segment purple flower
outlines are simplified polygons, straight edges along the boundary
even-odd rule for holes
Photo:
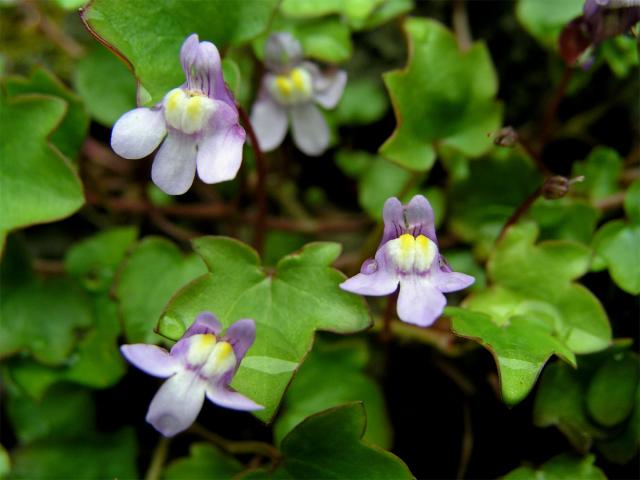
[[[263,78],[257,101],[254,103],[251,114],[251,122],[257,136],[260,147],[265,151],[272,151],[281,144],[286,134],[290,117],[294,142],[301,151],[310,156],[320,155],[327,149],[329,142],[329,130],[322,113],[314,103],[330,110],[335,107],[342,95],[348,75],[342,70],[336,70],[326,73],[321,72],[317,65],[302,60],[302,49],[299,42],[288,33],[273,33],[268,39],[265,46],[265,63],[269,71]]]
[[[591,47],[595,47],[607,39],[626,32],[640,20],[640,0],[586,0],[583,9],[583,14],[567,24],[561,33],[558,41],[560,54],[567,64],[572,65],[582,59],[585,52]],[[592,64],[592,59],[586,59],[586,65]]]
[[[144,344],[124,345],[120,349],[124,357],[131,363],[149,375],[167,379],[153,399],[149,407],[146,420],[165,436],[170,437],[186,429],[194,422],[202,407],[205,396],[212,402],[220,406],[236,410],[255,410],[264,408],[230,388],[229,385],[243,358],[255,339],[255,322],[250,319],[240,319],[229,327],[224,335],[220,337],[221,325],[214,315],[208,312],[202,312],[195,320],[182,337],[172,348],[170,352],[157,346]]]
[[[435,230],[433,210],[427,199],[421,195],[417,195],[405,206],[395,197],[387,199],[384,208],[384,234],[374,259],[365,260],[360,273],[340,284],[342,289],[362,295],[381,296],[391,294],[400,286],[397,308],[397,314],[402,321],[424,327],[429,326],[440,316],[446,304],[444,293],[456,291],[466,288],[474,282],[474,278],[466,274],[453,272],[439,252]]]
[[[208,184],[234,179],[241,164],[245,132],[238,122],[238,111],[233,98],[223,80],[220,56],[216,47],[211,42],[199,42],[198,34],[191,34],[181,47],[180,58],[187,81],[183,85],[168,92],[162,102],[151,108],[137,108],[123,115],[113,127],[111,142],[113,150],[120,156],[130,159],[140,159],[150,154],[162,143],[153,163],[151,175],[155,184],[168,194],[177,195],[185,193],[193,183],[196,169],[201,180]]]

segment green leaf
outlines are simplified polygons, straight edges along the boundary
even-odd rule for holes
[[[640,224],[628,224],[621,220],[616,220],[607,223],[598,231],[593,240],[593,248],[605,261],[608,267],[610,275],[618,286],[627,292],[636,295],[640,293],[640,252],[637,247],[640,243]]]
[[[179,50],[186,37],[193,33],[198,33],[202,41],[212,41],[220,50],[246,42],[265,31],[278,0],[245,0],[241,2],[201,2],[194,8],[185,8],[184,4],[170,0],[160,0],[150,3],[144,0],[130,0],[126,2],[113,2],[109,0],[94,0],[82,12],[82,18],[92,32],[110,47],[129,61],[140,84],[140,93],[146,91],[150,97],[148,103],[158,102],[171,89],[184,83],[184,75],[180,67]]]
[[[75,88],[85,104],[91,116],[98,122],[107,127],[111,127],[119,117],[128,111],[136,108],[136,83],[125,63],[104,47],[98,46],[78,62],[73,79]]]
[[[533,315],[535,311],[512,315],[504,324],[498,325],[488,314],[455,307],[448,307],[445,312],[453,318],[453,328],[456,334],[476,340],[491,352],[499,366],[502,395],[506,404],[513,405],[524,399],[533,386],[545,362],[554,354],[575,365],[575,357],[565,344],[554,337],[552,328],[549,324]],[[521,299],[513,303],[522,305],[524,303]]]
[[[599,51],[615,75],[622,78],[627,77],[634,67],[639,66],[639,57],[635,40],[633,38],[622,35],[619,35],[606,40],[599,46]]]
[[[628,353],[622,353],[612,357],[596,371],[589,385],[586,398],[587,408],[592,418],[602,425],[610,427],[620,423],[630,415],[635,403],[636,392],[640,378],[640,366],[637,358]]]
[[[565,197],[561,199],[549,200],[540,197],[531,208],[529,214],[539,225],[542,239],[554,239],[571,240],[588,245],[592,239],[600,213],[596,208],[586,201],[574,198]]]
[[[41,68],[37,68],[28,79],[14,77],[6,80],[5,87],[9,97],[13,97],[28,94],[39,94],[56,97],[65,101],[67,107],[64,117],[50,137],[51,143],[57,147],[63,155],[74,161],[77,159],[81,147],[84,141],[89,125],[89,118],[81,99],[52,74]]]
[[[126,338],[129,343],[158,343],[163,339],[153,332],[165,306],[175,292],[183,286],[206,272],[205,264],[195,254],[185,255],[170,241],[160,238],[151,237],[143,240],[136,246],[123,266],[116,285],[116,295],[120,305]]]
[[[370,15],[362,27],[364,29],[373,29],[378,27],[394,18],[406,13],[412,10],[414,6],[413,0],[384,0]]]
[[[326,330],[341,333],[350,333],[364,329],[371,323],[362,298],[343,291],[337,286],[346,277],[329,266],[340,254],[340,245],[332,243],[313,243],[279,261],[273,273],[265,272],[255,251],[235,240],[222,237],[202,237],[193,242],[196,251],[204,260],[211,272],[188,285],[174,296],[159,323],[159,332],[170,338],[178,339],[199,313],[206,310],[214,312],[226,327],[242,317],[256,320],[257,338],[233,380],[232,386],[266,408],[255,414],[263,420],[270,420],[293,374],[311,347],[315,330]]]
[[[284,400],[283,408],[274,425],[274,435],[278,444],[297,425],[310,415],[352,401],[363,401],[367,412],[367,427],[363,438],[370,443],[385,448],[391,447],[391,425],[386,413],[384,397],[380,388],[373,379],[363,371],[369,362],[369,352],[366,343],[358,338],[329,343],[318,341],[291,383]]]
[[[447,29],[432,19],[410,18],[404,24],[410,55],[406,68],[384,74],[384,80],[392,100],[397,122],[397,129],[379,150],[384,156],[410,169],[423,171],[431,169],[436,157],[436,146],[454,149],[468,156],[478,156],[486,152],[492,145],[488,134],[497,130],[501,122],[501,107],[494,99],[498,86],[496,76],[488,50],[484,44],[478,42],[467,52],[460,52],[454,37]]]
[[[382,118],[390,105],[385,91],[381,82],[371,78],[357,78],[349,78],[344,91],[336,110],[330,114],[338,125],[365,125],[370,124]]]
[[[380,480],[385,479],[394,480],[414,478],[406,465],[396,456],[379,448],[369,445],[361,440],[365,431],[366,415],[362,403],[352,403],[333,408],[309,417],[301,423],[283,439],[282,446],[283,462],[275,473],[276,478],[317,479],[353,479]]]
[[[9,396],[6,406],[8,415],[15,433],[20,443],[29,443],[36,440],[55,436],[58,439],[68,438],[80,435],[87,430],[87,425],[93,425],[95,416],[93,400],[87,390],[65,386],[60,386],[59,388],[51,389],[41,401],[36,401],[9,388]]]
[[[624,208],[630,223],[635,224],[640,224],[640,179],[636,179],[629,187],[625,195],[624,204]]]
[[[9,473],[11,468],[11,464],[10,460],[9,455],[5,447],[0,444],[0,479],[6,478]]]
[[[137,449],[134,430],[126,428],[109,434],[100,434],[96,433],[69,440],[51,439],[39,440],[18,448],[11,453],[14,463],[10,478],[17,480],[79,478],[85,480],[112,478],[139,478],[136,469],[136,453]]]
[[[3,208],[3,212],[0,216],[0,245],[4,245],[4,239],[9,231],[34,224],[54,221],[71,215],[82,206],[84,199],[81,183],[74,170],[64,157],[50,145],[47,139],[64,117],[66,108],[63,100],[43,95],[26,95],[8,99],[4,94],[0,94],[0,130],[2,134],[0,144],[0,189]]]
[[[235,459],[212,445],[204,443],[195,443],[190,446],[190,456],[175,460],[168,465],[165,470],[162,478],[165,480],[226,480],[234,477],[244,469],[243,465]]]
[[[553,50],[557,50],[557,42],[561,31],[568,22],[582,14],[583,0],[566,0],[555,2],[550,2],[538,0],[519,0],[516,6],[516,16],[525,29],[541,44],[545,47]]]
[[[453,183],[449,192],[449,203],[450,207],[449,226],[455,234],[467,242],[472,242],[477,246],[479,258],[487,256],[504,224],[522,202],[541,185],[542,179],[528,158],[512,150],[495,150],[490,157],[469,163],[469,173],[466,178]]]
[[[535,470],[529,467],[521,467],[504,476],[502,480],[564,480],[569,479],[592,480],[606,480],[607,478],[602,470],[594,465],[595,461],[595,455],[590,455],[582,458],[572,454],[563,454],[553,458],[542,465],[539,469]]]
[[[0,305],[0,356],[5,357],[21,351],[30,353],[40,362],[51,365],[60,365],[66,360],[78,340],[77,334],[91,325],[91,308],[89,300],[82,290],[73,282],[64,278],[43,281],[35,280],[22,284],[13,285],[3,282],[3,300]]]
[[[94,291],[106,291],[110,289],[117,268],[124,258],[126,253],[137,237],[137,230],[131,226],[102,231],[94,236],[77,243],[68,250],[65,256],[65,269],[71,275],[80,279],[87,290]]]
[[[280,10],[285,16],[303,18],[310,18],[319,17],[331,14],[337,14],[345,18],[351,27],[356,28],[361,28],[365,23],[367,19],[384,0],[283,0],[280,6]]]
[[[273,21],[268,32],[254,40],[253,47],[256,56],[261,60],[264,55],[264,45],[271,32],[289,32],[301,43],[305,57],[331,63],[342,63],[351,56],[353,48],[349,28],[337,18],[326,18],[309,21],[288,19],[281,16],[276,16]]]
[[[618,152],[614,149],[602,146],[598,146],[591,151],[585,161],[575,163],[573,167],[573,176],[584,175],[584,181],[576,183],[572,186],[572,190],[586,194],[592,199],[600,199],[611,195],[619,191],[618,181],[622,170],[623,162]]]

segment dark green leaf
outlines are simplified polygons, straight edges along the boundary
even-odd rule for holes
[[[567,23],[582,13],[583,0],[564,0],[557,2],[549,2],[537,0],[519,0],[516,7],[516,15],[518,19],[527,31],[539,42],[547,48],[557,50],[557,40],[562,29]]]
[[[201,443],[193,443],[190,448],[190,456],[175,460],[168,465],[165,470],[162,479],[167,480],[226,480],[232,478],[243,470],[243,465],[232,457],[222,452],[217,448],[209,444]]]
[[[536,470],[529,467],[521,467],[511,472],[504,477],[503,480],[565,480],[569,479],[592,480],[607,480],[607,478],[602,470],[594,465],[595,461],[595,456],[580,457],[570,454],[563,454],[553,458]]]

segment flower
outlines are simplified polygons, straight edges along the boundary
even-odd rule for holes
[[[341,97],[347,80],[347,73],[338,69],[324,74],[314,63],[302,61],[302,48],[299,42],[288,33],[273,33],[268,39],[265,46],[265,63],[269,71],[263,78],[257,100],[252,107],[251,122],[262,150],[271,152],[281,144],[286,134],[290,117],[294,142],[301,151],[310,156],[320,155],[327,149],[329,142],[329,130],[323,115],[314,102],[327,109],[334,108]]]
[[[342,283],[341,289],[362,295],[381,296],[390,294],[400,287],[397,305],[397,315],[402,321],[424,327],[429,326],[440,316],[446,304],[444,293],[461,290],[472,284],[475,280],[472,276],[452,271],[438,249],[432,208],[425,196],[417,195],[404,207],[396,197],[389,198],[385,203],[383,212],[384,222],[384,233],[374,259],[369,259],[363,263],[360,273]]]
[[[226,86],[222,75],[220,55],[215,45],[209,42],[199,42],[198,34],[191,34],[181,47],[180,58],[187,81],[183,85],[168,92],[160,103],[151,108],[137,108],[124,114],[115,124],[112,131],[111,146],[117,154],[128,159],[140,159],[150,154],[162,143],[153,162],[151,176],[155,184],[166,193],[176,195],[185,193],[193,183],[196,169],[201,180],[208,184],[234,179],[241,164],[245,132],[238,122],[238,111],[231,93]]]
[[[229,327],[224,335],[220,336],[221,324],[212,313],[202,312],[195,320],[182,337],[172,348],[170,352],[155,345],[142,344],[124,345],[120,349],[124,357],[131,363],[149,375],[167,379],[153,399],[149,407],[146,420],[165,436],[170,437],[188,428],[195,420],[202,407],[205,396],[212,402],[220,406],[236,410],[256,410],[264,408],[229,387],[229,385],[247,351],[255,341],[255,322],[250,319],[240,319]]]
[[[565,26],[560,35],[558,42],[560,54],[568,65],[572,65],[584,58],[585,52],[601,43],[605,40],[625,32],[635,25],[640,19],[640,0],[586,0],[583,7],[583,15],[574,19]],[[585,58],[585,64],[588,68],[591,64],[593,59]]]

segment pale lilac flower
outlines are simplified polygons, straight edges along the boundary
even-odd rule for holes
[[[151,108],[137,108],[123,115],[113,127],[111,142],[113,150],[120,156],[130,159],[140,159],[150,154],[162,143],[153,163],[151,175],[154,183],[166,193],[176,195],[185,193],[192,184],[197,169],[198,175],[203,182],[211,184],[234,179],[241,164],[245,132],[238,122],[239,115],[234,100],[223,79],[219,52],[211,42],[199,42],[198,34],[191,34],[181,47],[180,58],[187,81],[183,85],[168,92],[160,103]]]
[[[421,195],[417,195],[405,206],[395,197],[389,198],[384,205],[384,234],[374,259],[365,260],[360,273],[340,284],[342,289],[362,295],[383,296],[395,292],[399,284],[399,293],[397,305],[397,314],[402,321],[424,327],[429,326],[440,316],[446,304],[446,299],[443,293],[458,291],[471,285],[475,279],[469,275],[453,272],[439,252],[435,230],[433,211],[427,199]]]
[[[299,42],[288,33],[274,33],[268,39],[265,46],[265,63],[269,71],[263,78],[257,101],[254,103],[251,114],[251,122],[257,136],[259,145],[263,151],[272,151],[281,144],[286,134],[290,120],[294,142],[301,151],[310,156],[321,155],[329,146],[329,130],[322,113],[315,103],[327,109],[333,109],[341,98],[348,76],[342,69],[324,73],[313,63],[302,60],[302,48]]]
[[[172,348],[170,352],[155,345],[141,344],[125,345],[121,346],[121,352],[128,361],[149,375],[167,379],[153,399],[149,407],[146,420],[165,436],[170,437],[186,429],[194,422],[202,407],[205,396],[213,403],[226,408],[246,411],[264,408],[228,386],[247,351],[255,341],[255,322],[250,319],[238,320],[228,328],[224,335],[220,335],[221,325],[214,315],[205,311],[199,315],[183,336]]]

